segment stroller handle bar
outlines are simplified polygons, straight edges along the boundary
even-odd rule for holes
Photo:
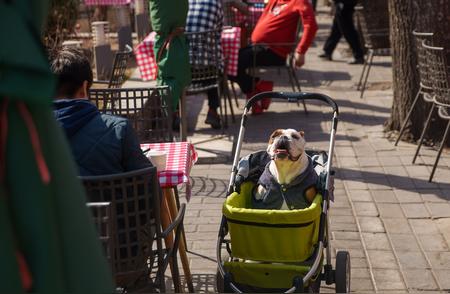
[[[245,106],[246,111],[249,111],[252,105],[261,100],[265,98],[274,98],[287,100],[289,102],[298,102],[304,100],[318,100],[324,102],[330,106],[336,114],[339,114],[338,105],[333,99],[326,95],[317,93],[312,93],[300,92],[296,93],[292,92],[261,92],[254,96],[249,100],[247,102]]]

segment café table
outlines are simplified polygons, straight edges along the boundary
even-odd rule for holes
[[[155,80],[157,75],[158,68],[156,59],[154,54],[153,47],[154,45],[156,32],[151,32],[134,50],[137,62],[141,75],[141,77],[144,81]],[[238,59],[240,46],[241,30],[239,27],[227,27],[223,29],[221,37],[224,60],[227,60],[226,71],[227,75],[232,76],[236,76],[237,74]]]
[[[196,162],[198,157],[193,145],[187,142],[171,142],[167,143],[161,143],[141,144],[141,150],[148,150],[165,151],[167,155],[166,162],[166,168],[157,172],[159,183],[163,192],[163,197],[161,205],[161,221],[163,229],[167,228],[177,215],[178,211],[177,186],[181,184],[186,184],[186,201],[189,202],[191,195],[191,188],[189,175],[192,167]],[[188,286],[189,292],[194,292],[186,249],[185,238],[180,238],[179,248],[179,252],[185,278]],[[173,236],[164,241],[170,245],[173,241]],[[180,281],[174,281],[175,284]]]

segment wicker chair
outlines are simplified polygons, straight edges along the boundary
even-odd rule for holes
[[[429,65],[429,73],[431,78],[434,96],[433,97],[433,104],[431,108],[423,130],[420,139],[413,162],[414,162],[417,157],[430,123],[431,119],[436,108],[438,109],[438,116],[443,119],[448,121],[446,128],[443,135],[436,159],[429,178],[430,183],[432,180],[438,163],[444,146],[450,129],[450,83],[444,48],[442,47],[435,47],[431,46],[425,41],[423,41],[423,47],[425,48],[427,55],[427,61]]]
[[[172,121],[172,113],[170,91],[166,85],[161,87],[138,88],[102,89],[91,89],[89,92],[89,99],[94,102],[100,111],[103,113],[121,116],[129,119],[141,143],[168,142],[173,142]]]
[[[365,58],[363,67],[357,87],[360,92],[360,98],[362,98],[365,91],[368,78],[373,61],[374,56],[385,56],[390,54],[389,26],[389,22],[387,10],[387,1],[383,0],[383,2],[377,1],[363,1],[363,6],[356,6],[355,9],[358,21],[361,27],[362,34],[364,41],[365,48],[367,49],[367,57]],[[380,9],[380,3],[384,3],[386,5],[381,8],[386,10],[386,13],[379,13]],[[376,8],[372,6],[377,4],[379,5]]]
[[[109,81],[96,80],[92,83],[96,84],[100,84],[107,85],[107,88],[110,89],[120,88],[125,80],[125,75],[129,59],[132,57],[133,53],[132,48],[128,45],[126,45],[126,51],[121,51],[116,53],[114,58],[112,71]]]
[[[403,123],[398,137],[394,145],[396,146],[400,140],[408,123],[410,117],[419,100],[420,96],[422,96],[424,103],[433,103],[432,90],[432,81],[429,68],[427,53],[425,49],[422,44],[424,40],[431,40],[433,33],[429,33],[413,31],[413,34],[415,38],[415,44],[417,56],[417,66],[419,73],[420,78],[419,89],[417,93],[409,111]],[[414,164],[415,157],[413,162]]]
[[[160,212],[160,191],[155,167],[114,175],[84,177],[80,178],[85,187],[89,203],[100,203],[109,202],[113,219],[113,232],[114,253],[111,265],[117,286],[128,292],[140,290],[166,292],[164,274],[170,261],[176,293],[181,292],[177,260],[177,252],[180,238],[181,228],[185,211],[185,204],[182,205],[178,215],[172,223],[165,231],[161,233]],[[171,246],[163,248],[162,241],[175,232],[175,237]]]
[[[186,32],[185,35],[188,43],[191,68],[191,83],[186,90],[186,95],[192,95],[206,92],[212,89],[216,89],[218,97],[221,100],[224,83],[224,77],[222,72],[224,68],[224,63],[221,59],[222,54],[216,48],[220,48],[217,43],[222,30],[207,30],[209,31],[195,32]],[[224,112],[220,101],[220,114],[222,122],[222,128],[227,127],[227,102],[224,103]],[[234,116],[233,106],[229,95],[228,96],[228,101],[231,113]]]

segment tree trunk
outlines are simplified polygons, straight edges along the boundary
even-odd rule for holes
[[[418,90],[419,80],[418,74],[416,66],[417,62],[414,38],[411,33],[415,26],[415,20],[413,6],[411,0],[389,0],[390,32],[393,78],[393,101],[390,118],[387,123],[387,130],[399,130],[410,108],[414,98]],[[424,119],[423,110],[421,102],[411,116],[405,131],[405,136],[414,139],[420,136],[421,128],[416,126],[422,126]]]
[[[450,11],[450,1],[444,0],[431,1],[427,0],[389,0],[390,28],[391,47],[392,51],[393,85],[393,104],[391,110],[391,115],[386,125],[387,130],[399,130],[412,104],[419,87],[419,74],[416,67],[417,63],[417,58],[414,38],[411,32],[415,29],[422,32],[430,32],[434,33],[433,41],[436,46],[448,46],[450,39],[449,33],[450,25],[449,15]],[[408,122],[403,138],[409,141],[416,140],[420,137],[429,109],[429,105],[422,104],[422,99],[420,99]],[[427,137],[433,142],[441,141],[442,131],[445,127],[445,122],[435,117],[427,133]]]

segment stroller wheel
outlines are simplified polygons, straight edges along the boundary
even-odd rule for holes
[[[231,293],[235,292],[228,286],[230,285],[225,285],[224,277],[221,274],[219,270],[220,269],[217,269],[216,278],[216,292],[219,293]]]
[[[335,283],[336,293],[350,293],[350,281],[351,273],[350,256],[347,251],[338,251],[336,257]]]

